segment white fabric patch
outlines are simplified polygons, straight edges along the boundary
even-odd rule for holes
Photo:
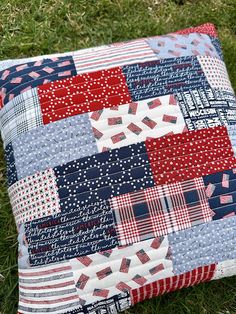
[[[210,57],[206,56],[197,56],[197,57],[202,68],[210,85],[212,88],[221,89],[227,91],[228,91],[234,94],[229,78],[225,64],[225,63],[217,58]]]
[[[167,237],[161,237],[139,242],[132,245],[121,247],[99,253],[77,258],[71,260],[71,264],[74,274],[74,278],[79,296],[87,304],[127,291],[131,289],[141,287],[142,285],[150,283],[160,279],[173,276],[173,271],[171,258],[169,254],[169,246]]]
[[[216,268],[215,273],[212,279],[212,280],[219,279],[225,277],[229,277],[235,275],[236,271],[236,259],[231,259],[233,260],[228,260],[221,262],[220,262],[216,264]]]
[[[89,115],[94,134],[96,139],[99,152],[124,146],[139,142],[144,141],[148,138],[154,138],[161,137],[167,134],[174,133],[181,133],[185,130],[186,126],[184,119],[179,106],[173,96],[168,95],[123,105],[118,107],[108,108],[94,112],[90,112]]]

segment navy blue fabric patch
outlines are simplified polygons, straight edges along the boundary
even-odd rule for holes
[[[56,262],[78,256],[82,256],[94,253],[103,250],[110,249],[118,245],[112,212],[108,201],[103,201],[105,202],[96,203],[81,207],[74,206],[66,211],[66,212],[47,217],[41,218],[25,224],[25,234],[27,239],[30,264],[34,266],[42,265]]]
[[[218,90],[210,88],[205,89],[200,87],[199,89],[182,92],[178,92],[175,96],[181,109],[183,115],[186,123],[189,130],[193,130],[202,128],[206,128],[221,125],[234,124],[236,121],[236,116],[234,112],[236,107],[236,103],[235,96],[233,93],[219,89]]]
[[[213,220],[221,219],[224,218],[232,216],[236,214],[236,205],[235,203],[233,204],[225,205],[225,206],[214,209],[215,216],[213,216]]]
[[[191,190],[193,191],[184,192],[183,195],[184,193],[184,198],[187,204],[188,203],[194,203],[199,201],[199,195],[197,190]]]
[[[229,215],[235,215],[236,213],[236,173],[234,169],[230,169],[222,172],[219,172],[205,176],[203,178],[204,183],[206,187],[206,192],[208,196],[208,200],[210,208],[214,211],[215,215],[213,216],[213,220],[220,219]]]
[[[67,177],[65,175],[64,182],[64,187],[58,190],[59,197],[62,199],[82,193],[90,192],[92,202],[99,200],[100,199],[96,198],[96,194],[101,196],[103,200],[104,198],[108,187],[114,197],[122,193],[118,191],[123,187],[119,184],[126,183],[128,186],[129,182],[132,186],[132,182],[137,182],[133,188],[133,189],[128,188],[128,190],[135,190],[140,188],[139,180],[145,179],[149,180],[152,176],[151,166],[147,164],[145,165],[140,164],[140,165],[131,169],[120,172],[115,173],[95,178],[89,180],[85,177],[84,181],[78,183],[76,182],[77,174],[75,172],[74,176],[70,175],[72,181],[77,183],[72,185],[67,181]],[[102,193],[99,192],[100,189],[104,189]],[[146,186],[149,186],[148,181]],[[112,196],[109,194],[108,198]],[[118,184],[119,186],[121,187],[117,188]]]
[[[122,68],[123,73],[124,73],[132,100],[135,101],[146,99],[163,95],[172,94],[177,92],[186,91],[199,88],[200,87],[209,88],[210,86],[196,56],[187,56],[187,57],[163,59],[142,63],[124,66]]]
[[[20,94],[24,90],[29,87],[31,88],[36,87],[45,83],[45,81],[50,82],[60,79],[63,79],[77,74],[72,56],[66,56],[64,57],[59,57],[44,59],[19,65],[19,64],[12,67],[7,70],[10,71],[6,78],[3,72],[4,71],[0,72],[0,77],[3,77],[0,81],[0,87],[4,91],[3,103],[6,104],[10,99],[10,95],[15,97]]]
[[[66,174],[62,176],[57,177],[57,185],[59,189],[63,188],[69,185],[73,185],[81,183],[81,184],[88,180],[87,184],[90,185],[91,180],[95,180],[94,179],[112,175],[119,172],[126,171],[130,170],[139,164],[145,166],[149,164],[149,162],[147,154],[143,154],[131,157],[130,157],[116,161],[104,164],[100,164],[100,167],[96,166],[96,162],[94,158],[90,159],[90,162],[86,163],[88,168],[79,168],[76,172]],[[78,164],[81,165],[81,160],[78,160]],[[88,156],[85,160],[89,160]],[[94,167],[91,166],[94,165]]]
[[[115,161],[119,161],[136,155],[141,154],[147,153],[146,149],[145,142],[143,142],[138,144],[134,144],[116,149],[111,150],[96,154],[91,156],[78,159],[56,167],[54,169],[55,174],[57,177],[62,176],[66,174],[72,173],[76,171],[81,170],[98,167],[102,165],[106,165],[110,163]]]
[[[16,182],[18,180],[16,167],[15,164],[14,152],[13,151],[12,143],[10,143],[5,147],[4,152],[5,158],[7,166],[7,171],[8,185],[10,186]]]
[[[153,186],[155,185],[152,175],[152,171],[144,142],[101,153],[95,155],[82,158],[54,168],[57,179],[57,183],[60,200],[60,204],[62,211],[73,207],[74,205],[79,206],[109,199],[109,198],[140,189]]]
[[[144,219],[150,217],[150,213],[148,203],[143,202],[143,203],[134,204],[133,207],[133,212],[135,217],[137,217],[137,219]]]
[[[223,60],[223,56],[221,44],[218,38],[207,35],[210,37],[212,43],[216,50],[218,54],[221,59],[222,60]]]
[[[229,180],[229,181],[235,179],[236,179],[236,171],[234,169],[231,169],[220,172],[217,172],[209,175],[203,176],[203,180],[205,185],[206,186],[211,183],[213,184],[220,183],[221,183],[223,179],[223,175],[227,175]]]

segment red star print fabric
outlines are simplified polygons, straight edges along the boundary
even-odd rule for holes
[[[8,191],[18,233],[19,300],[18,314],[42,313],[74,314],[119,313],[144,300],[186,287],[236,274],[236,210],[236,156],[236,98],[229,80],[216,30],[213,24],[208,23],[167,34],[66,53],[0,62],[0,127],[7,167]]]

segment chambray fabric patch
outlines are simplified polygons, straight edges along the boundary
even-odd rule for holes
[[[201,266],[220,262],[227,260],[235,259],[236,257],[235,245],[236,241],[235,236],[236,218],[235,216],[227,219],[219,220],[194,227],[188,230],[188,229],[174,233],[168,235],[168,238],[172,255],[174,271],[177,275],[191,270]]]
[[[236,156],[236,98],[228,77],[220,45],[214,25],[208,23],[174,33],[75,51],[67,53],[4,61],[0,62],[0,127],[5,153],[10,200],[18,231],[19,253],[19,314],[39,313],[82,314],[119,313],[146,299],[203,282],[236,274],[236,210]]]
[[[62,163],[66,163],[71,160],[80,158],[97,153],[97,147],[92,132],[92,128],[87,114],[83,114],[58,121],[54,124],[47,124],[49,125],[39,127],[21,135],[12,141],[15,159],[15,165],[18,178],[20,179],[33,174],[36,172],[48,169]]]
[[[195,55],[204,55],[214,57],[220,57],[220,55],[216,44],[209,35],[196,33],[191,33],[184,36],[177,34],[171,34],[164,36],[158,36],[148,39],[147,41],[150,46],[154,51],[159,58],[167,58],[188,56]]]

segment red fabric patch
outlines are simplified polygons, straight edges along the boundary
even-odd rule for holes
[[[2,109],[4,105],[3,102],[3,98],[0,94],[0,109]]]
[[[170,277],[160,280],[154,282],[143,286],[136,289],[132,289],[130,292],[132,305],[157,296],[183,288],[198,284],[202,282],[209,281],[211,280],[215,272],[216,267],[215,263],[210,265],[201,267],[177,276]]]
[[[182,169],[177,173],[176,172],[172,172],[166,173],[159,175],[154,175],[154,179],[157,185],[158,184],[166,184],[176,182],[180,182],[193,178],[198,177],[231,169],[236,167],[236,158],[234,157],[229,157],[231,158],[226,158],[221,160],[217,160],[210,163],[205,164],[190,168]]]
[[[180,134],[175,134],[171,136],[167,136],[159,138],[151,139],[148,140],[144,143],[146,143],[147,151],[149,152],[156,149],[160,149],[174,146],[190,142],[194,142],[201,139],[206,139],[225,136],[229,136],[228,135],[226,127],[222,126],[218,126],[216,127],[208,128],[192,131],[187,132]]]
[[[213,37],[217,37],[218,35],[215,27],[214,24],[210,23],[205,23],[205,24],[195,27],[188,28],[181,30],[175,32],[175,33],[180,34],[200,33],[209,35]]]
[[[236,160],[226,128],[222,126],[217,127],[192,131],[181,134],[176,134],[167,137],[147,140],[146,145],[149,158],[152,169],[154,179],[156,184],[164,184],[182,181],[216,172],[226,170],[236,166]]]
[[[72,77],[42,85],[37,87],[42,114],[44,124],[46,124],[71,116],[88,112],[116,106],[127,103],[132,102],[128,89],[125,78],[120,67],[98,71],[90,73],[77,75]]]

